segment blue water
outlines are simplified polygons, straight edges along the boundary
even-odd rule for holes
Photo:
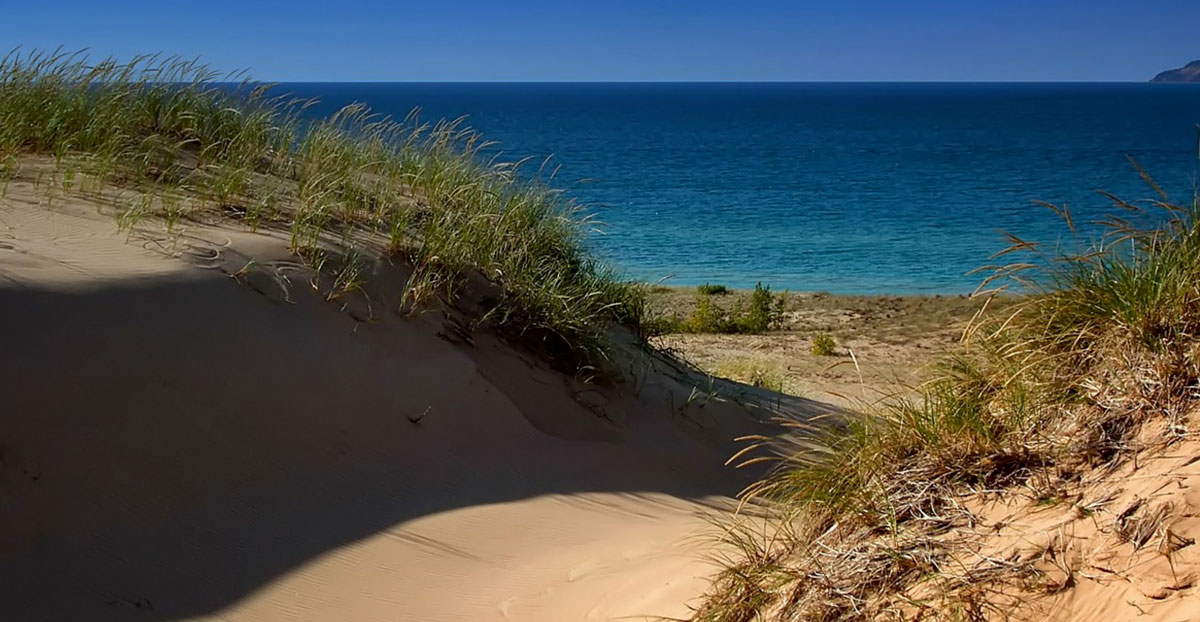
[[[684,285],[711,282],[746,288],[761,280],[779,289],[861,293],[962,293],[974,289],[979,277],[965,275],[1005,245],[999,230],[1050,243],[1062,242],[1066,227],[1033,199],[1067,204],[1082,224],[1112,211],[1109,202],[1094,191],[1100,187],[1131,199],[1151,196],[1125,157],[1134,156],[1177,200],[1190,200],[1197,174],[1197,125],[1200,121],[1200,85],[1126,84],[453,84],[282,84],[281,91],[323,100],[316,112],[330,112],[355,100],[400,118],[419,105],[425,119],[462,116],[514,158],[552,156],[561,169],[556,180],[581,201],[595,206],[605,227],[591,239],[596,249],[628,277]]]

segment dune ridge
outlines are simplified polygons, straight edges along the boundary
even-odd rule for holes
[[[716,394],[697,400],[690,372],[644,351],[630,365],[634,379],[626,388],[585,385],[485,330],[464,334],[452,308],[404,318],[388,311],[365,323],[309,286],[316,273],[295,261],[280,235],[192,222],[171,237],[152,225],[119,234],[103,207],[84,195],[48,199],[37,183],[35,162],[11,183],[0,208],[0,327],[4,438],[0,440],[0,617],[16,620],[312,620],[615,619],[627,616],[685,616],[713,568],[704,561],[705,514],[726,507],[749,476],[723,466],[738,434],[766,430],[767,411]],[[800,415],[828,410],[820,403],[796,399],[782,405]]]

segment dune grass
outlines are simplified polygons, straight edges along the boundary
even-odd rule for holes
[[[1196,404],[1200,359],[1200,199],[1174,204],[1151,182],[1156,198],[1133,204],[1113,198],[1116,206],[1158,226],[1138,229],[1122,217],[1105,220],[1102,235],[1083,255],[1043,248],[1016,238],[1002,256],[1020,252],[1020,262],[988,266],[978,295],[984,304],[965,335],[962,350],[942,362],[938,378],[920,387],[916,398],[895,396],[864,406],[863,413],[830,421],[789,423],[795,434],[756,438],[736,460],[775,463],[769,475],[744,491],[744,500],[770,512],[773,529],[748,528],[741,518],[726,526],[724,540],[742,553],[728,562],[696,619],[714,622],[749,621],[770,611],[787,620],[868,620],[887,615],[901,620],[930,609],[931,603],[913,601],[904,592],[919,582],[938,585],[936,611],[947,619],[980,619],[989,605],[977,587],[984,581],[1034,571],[1025,565],[991,566],[974,575],[952,572],[947,565],[954,548],[937,536],[968,519],[957,500],[964,492],[1017,487],[1049,501],[1089,469],[1118,462],[1146,443],[1169,443],[1183,434],[1185,413]],[[1001,314],[988,314],[986,301],[1017,284],[1024,295]],[[1071,231],[1076,227],[1066,209],[1054,208]],[[1139,434],[1153,421],[1153,435]]]
[[[767,389],[779,393],[783,393],[787,387],[784,374],[785,369],[764,359],[751,357],[747,358],[729,360],[717,365],[711,372],[718,377],[731,379],[755,387]]]
[[[286,232],[293,252],[313,265],[329,263],[330,257],[363,257],[375,241],[386,259],[411,267],[403,301],[390,301],[393,308],[420,309],[437,300],[451,305],[471,275],[480,275],[495,287],[481,319],[575,372],[586,373],[606,363],[609,327],[616,322],[638,328],[644,308],[643,288],[622,282],[583,248],[582,238],[593,220],[585,208],[548,185],[553,177],[524,169],[525,162],[498,161],[484,156],[489,143],[459,120],[424,123],[414,114],[401,120],[378,116],[356,103],[327,118],[310,120],[303,113],[312,102],[274,95],[271,87],[236,75],[222,76],[200,63],[173,57],[143,56],[122,63],[108,58],[94,63],[83,54],[15,52],[0,60],[0,185],[13,178],[28,155],[50,156],[56,164],[55,178],[47,183],[63,192],[105,193],[110,187],[137,191],[112,195],[119,227],[129,229],[149,218],[173,231],[189,221],[223,218]],[[345,273],[335,280],[341,285],[360,283],[361,275]],[[338,261],[339,270],[358,264]]]

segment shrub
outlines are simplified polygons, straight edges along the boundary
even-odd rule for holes
[[[729,332],[729,321],[718,307],[712,301],[708,295],[698,294],[695,307],[685,327],[687,332],[698,333],[722,333]]]
[[[764,286],[759,282],[752,293],[746,312],[738,317],[736,321],[741,329],[739,332],[754,333],[766,332],[774,322],[775,317],[773,297],[769,286]]]
[[[729,293],[728,289],[725,285],[705,283],[697,287],[698,293],[702,295],[725,295]]]
[[[812,337],[811,354],[818,356],[832,356],[836,354],[836,343],[833,337],[826,333],[822,333]]]
[[[712,299],[713,294],[729,291],[722,285],[707,285],[699,286],[693,310],[685,321],[680,321],[676,315],[672,318],[659,318],[653,321],[654,328],[672,332],[735,334],[756,334],[765,332],[780,324],[786,300],[784,296],[772,294],[769,287],[758,283],[748,300],[738,299],[733,301],[728,313],[721,309]]]

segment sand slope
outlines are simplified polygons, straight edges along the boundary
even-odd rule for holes
[[[1181,622],[1200,619],[1200,597],[1195,588],[1200,575],[1200,547],[1196,546],[1196,534],[1200,532],[1200,493],[1195,486],[1200,474],[1200,440],[1189,437],[1168,446],[1146,450],[1112,470],[1095,470],[1074,490],[1066,491],[1064,498],[1040,503],[1014,494],[975,509],[981,521],[975,533],[984,535],[962,561],[980,565],[992,560],[1010,560],[1030,563],[1040,574],[1017,589],[1007,585],[997,591],[1007,595],[997,601],[1008,604],[1008,619],[1027,621],[1086,622],[1092,620],[1136,620]]]
[[[722,466],[739,432],[762,431],[762,414],[719,399],[688,402],[691,386],[652,358],[641,362],[641,380],[622,391],[587,389],[483,333],[466,344],[447,338],[447,318],[439,313],[362,323],[315,295],[276,237],[192,224],[175,240],[157,231],[117,235],[113,221],[84,199],[60,199],[48,210],[28,183],[17,181],[0,207],[0,620],[602,620],[647,615],[684,616],[712,569],[700,559],[705,510],[724,504],[746,477]],[[248,284],[229,277],[251,255],[260,261]],[[796,400],[786,406],[801,414],[821,411],[821,404]]]

